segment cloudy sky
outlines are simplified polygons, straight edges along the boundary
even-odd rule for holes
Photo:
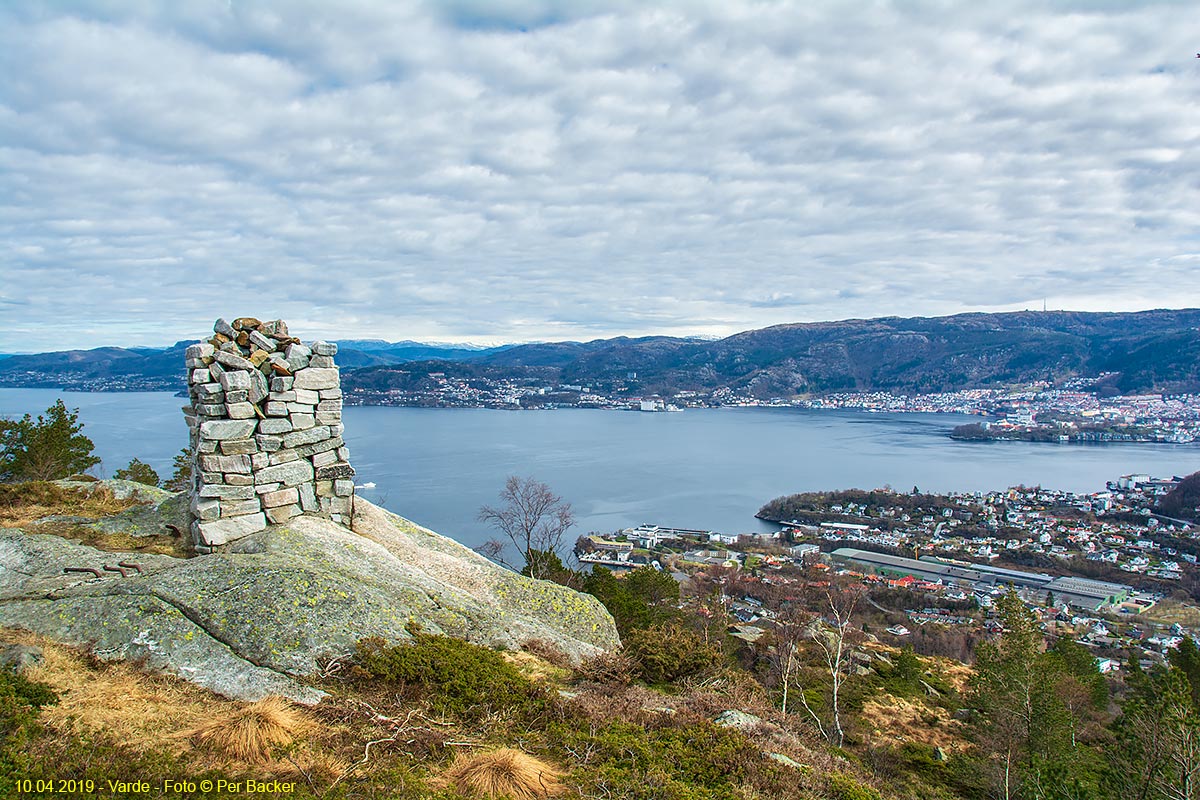
[[[1105,310],[1200,306],[1200,39],[1195,3],[889,2],[714,2],[384,1],[113,0],[0,4],[0,353],[118,344],[161,345],[202,334],[217,316],[283,317],[303,336],[499,342],[652,334],[716,335],[783,322],[1042,307]]]

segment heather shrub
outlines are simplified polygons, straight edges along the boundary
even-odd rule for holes
[[[873,788],[862,784],[845,773],[832,772],[827,775],[830,795],[833,800],[881,800],[879,793]]]
[[[705,640],[701,635],[679,624],[656,625],[630,633],[625,639],[625,651],[637,665],[640,678],[651,684],[667,683],[707,672],[720,664],[723,657],[719,645]]]
[[[443,715],[462,717],[481,717],[492,711],[510,708],[526,708],[541,697],[541,692],[498,653],[457,639],[418,632],[411,643],[390,646],[380,638],[363,639],[357,644],[356,663],[360,677],[396,684],[415,698],[424,699],[433,711]]]
[[[636,800],[730,800],[743,796],[739,789],[761,755],[741,733],[718,727],[707,722],[650,729],[626,722],[615,721],[600,725],[587,726],[558,723],[548,729],[549,741],[562,750],[564,757],[577,759],[570,776],[572,782],[585,787],[604,787],[610,796]]]
[[[576,670],[576,675],[582,680],[596,683],[623,686],[630,684],[641,671],[637,661],[625,653],[619,651],[611,653],[602,653],[582,663]]]
[[[0,668],[0,796],[10,796],[15,793],[14,778],[21,775],[25,746],[30,738],[36,734],[37,717],[44,706],[58,704],[58,696],[48,685],[29,680],[16,670]]]

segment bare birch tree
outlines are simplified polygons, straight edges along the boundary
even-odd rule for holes
[[[478,515],[478,520],[493,524],[505,538],[488,541],[480,550],[486,555],[504,563],[503,554],[510,543],[520,553],[531,576],[541,579],[547,559],[538,557],[538,553],[557,554],[568,529],[574,524],[575,520],[571,505],[551,490],[549,486],[532,478],[509,476],[500,495],[501,504],[495,506],[483,505]]]
[[[845,733],[841,715],[842,691],[852,672],[850,655],[859,631],[853,627],[851,619],[862,593],[859,587],[843,590],[829,589],[821,597],[820,612],[782,625],[778,633],[775,657],[781,680],[781,711],[787,714],[793,693],[820,735],[835,746],[844,744]],[[810,641],[819,657],[822,675],[828,675],[829,710],[824,715],[810,702],[802,664],[800,660],[800,644]]]

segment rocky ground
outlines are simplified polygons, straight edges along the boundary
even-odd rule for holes
[[[143,551],[139,548],[105,549],[114,539],[125,545],[158,540],[186,530],[179,517],[183,506],[175,495],[106,480],[90,490],[121,496],[137,490],[142,502],[105,519],[60,515],[0,531],[0,626],[23,629],[88,650],[101,659],[135,661],[152,670],[176,675],[227,697],[250,701],[279,694],[307,704],[319,701],[323,693],[305,681],[327,660],[350,653],[359,639],[376,636],[392,642],[409,640],[413,630],[449,635],[489,647],[516,650],[533,639],[550,642],[576,662],[620,645],[612,619],[598,600],[551,583],[529,579],[502,568],[453,541],[359,499],[350,528],[314,517],[299,517],[240,540],[223,552],[188,557]]]

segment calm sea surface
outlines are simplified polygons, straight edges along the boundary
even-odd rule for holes
[[[774,496],[805,490],[882,486],[939,491],[1003,488],[1021,483],[1081,491],[1100,490],[1106,481],[1134,471],[1158,475],[1187,474],[1200,469],[1200,445],[1075,445],[1014,442],[959,443],[945,436],[954,426],[977,418],[929,414],[881,414],[783,409],[717,409],[658,414],[585,410],[512,411],[347,407],[343,416],[358,483],[374,482],[377,488],[359,491],[365,498],[474,547],[490,536],[475,518],[480,505],[494,502],[508,474],[528,475],[544,481],[574,505],[578,519],[577,532],[606,531],[645,522],[734,533],[773,529],[752,515]],[[107,476],[136,456],[167,477],[172,458],[187,442],[181,407],[185,401],[168,393],[74,393],[36,389],[0,389],[0,416],[39,413],[61,396],[68,407],[76,409],[103,462],[99,471]]]

